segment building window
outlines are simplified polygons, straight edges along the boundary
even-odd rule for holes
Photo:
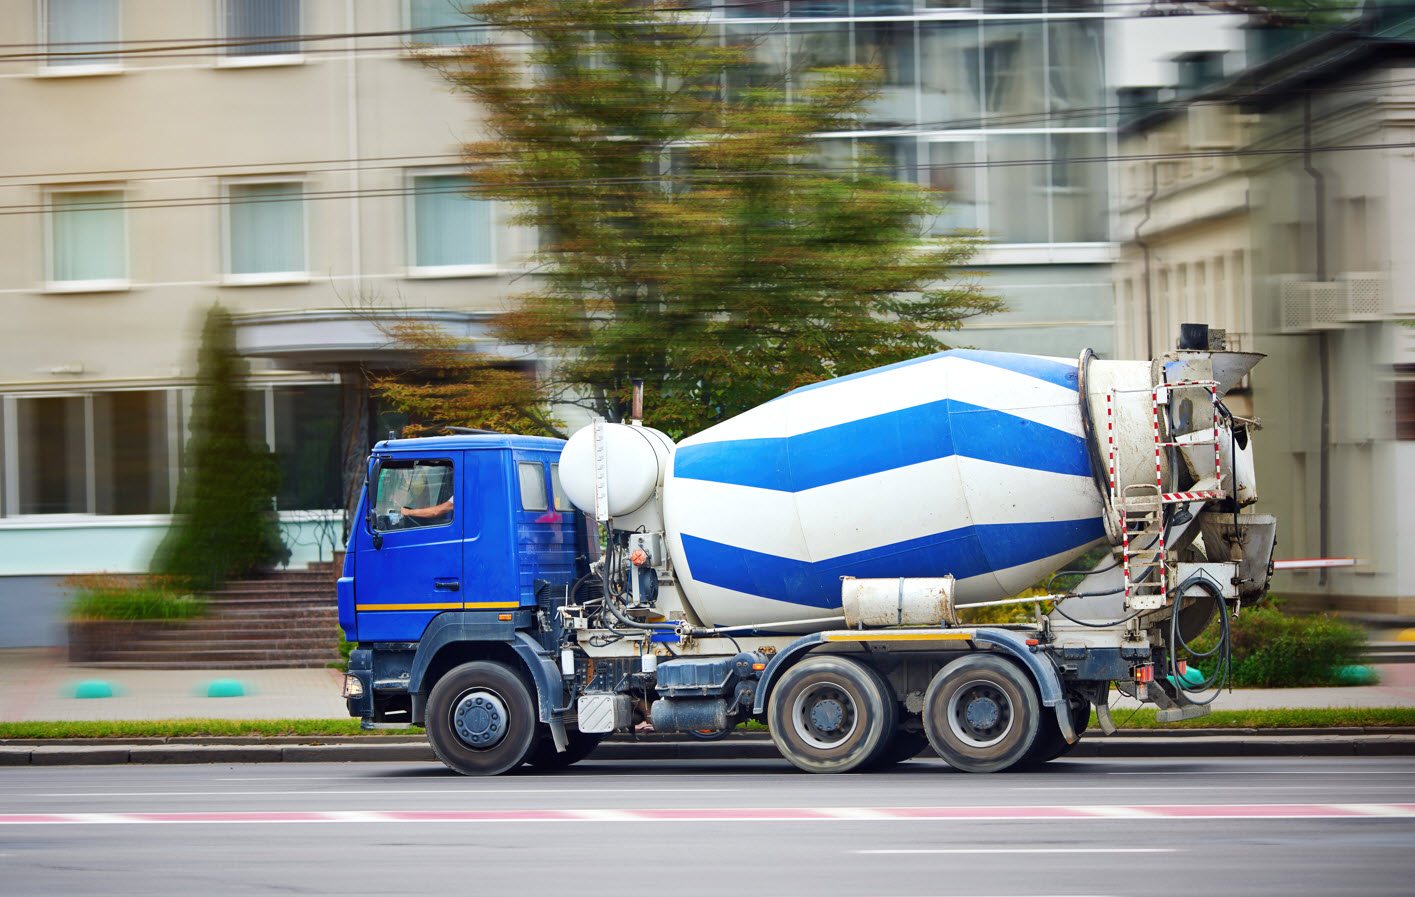
[[[258,60],[262,63],[270,63],[273,57],[298,57],[303,50],[299,39],[301,28],[300,0],[225,0],[225,57],[239,61]]]
[[[882,76],[877,96],[869,102],[864,112],[865,120],[875,127],[912,126],[916,120],[916,98],[918,94],[918,80],[915,59],[915,42],[913,22],[871,22],[867,21],[854,24],[856,62],[877,68]]]
[[[986,226],[991,238],[999,243],[1043,243],[1049,240],[1048,184],[1050,166],[1046,160],[1047,136],[1042,134],[998,134],[988,139],[989,166],[987,170],[988,198],[988,217]]]
[[[88,455],[85,436],[87,411],[85,398],[80,396],[65,396],[21,399],[16,400],[18,491],[18,514],[83,513],[87,511]]]
[[[411,177],[409,271],[415,276],[446,276],[495,273],[492,201],[475,199],[468,195],[473,183],[464,174],[417,174]]]
[[[978,25],[972,22],[921,22],[920,27],[921,104],[922,126],[929,129],[974,128],[980,125],[979,116],[982,105],[981,75]]]
[[[1099,242],[1107,239],[1108,171],[1105,133],[1067,133],[1050,136],[1051,162],[1050,168],[1053,228],[1051,242]]]
[[[308,385],[304,386],[278,386],[273,389],[274,445],[281,474],[276,506],[281,510],[325,510],[342,507],[341,480],[342,461],[339,436],[341,417],[340,387],[335,385]]]
[[[59,191],[50,194],[49,289],[87,291],[125,288],[127,284],[127,243],[123,194],[122,190],[105,189],[97,190]]]
[[[164,391],[117,391],[93,395],[93,432],[95,479],[95,513],[106,515],[165,514],[171,509],[168,410],[168,393]]]
[[[305,220],[302,184],[296,181],[273,182],[242,182],[227,184],[227,239],[226,280],[230,283],[271,283],[308,281],[305,247]]]
[[[934,234],[948,233],[961,229],[971,230],[980,227],[979,215],[980,203],[978,192],[978,145],[971,141],[936,141],[928,144],[929,185],[933,189],[944,193],[944,208],[931,229]]]
[[[407,0],[408,43],[416,47],[448,48],[488,42],[489,28],[479,23],[469,12],[476,4],[470,0]]]
[[[116,70],[120,63],[118,48],[120,33],[118,0],[47,0],[42,7],[43,12],[42,37],[46,48],[45,67],[73,74]]]
[[[1045,107],[1044,46],[1044,26],[1039,22],[994,20],[984,24],[982,31],[983,72],[987,112],[994,115],[1008,115],[1043,112]]]

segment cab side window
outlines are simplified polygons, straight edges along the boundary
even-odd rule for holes
[[[517,462],[521,506],[524,511],[544,511],[548,508],[544,466],[536,462]]]
[[[370,500],[372,529],[377,532],[446,525],[452,521],[454,510],[454,465],[450,459],[385,459],[381,464]]]

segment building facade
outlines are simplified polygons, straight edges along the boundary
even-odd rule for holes
[[[426,64],[446,46],[494,38],[443,0],[0,0],[0,96],[9,138],[0,142],[0,449],[0,609],[16,621],[0,644],[57,644],[61,577],[73,573],[142,571],[170,519],[194,386],[197,337],[205,311],[218,302],[236,317],[240,350],[252,361],[247,427],[279,454],[284,480],[276,502],[295,564],[329,556],[343,538],[341,475],[377,436],[400,423],[369,404],[360,386],[366,370],[401,363],[378,324],[379,315],[415,313],[528,367],[537,360],[486,340],[488,321],[504,309],[536,240],[507,224],[505,208],[466,196],[459,147],[478,135],[479,111]],[[836,0],[831,2],[685,3],[717,40],[751,45],[756,65],[742,79],[793,84],[807,68],[842,63],[876,64],[885,82],[858,131],[820,136],[826,154],[878,149],[900,179],[950,192],[950,202],[933,229],[977,229],[990,240],[974,267],[1010,310],[967,325],[958,344],[1052,355],[1113,354],[1109,267],[1116,254],[1108,219],[1114,128],[1107,74],[1109,14],[1089,0]]]
[[[1125,237],[1117,272],[1117,323],[1122,355],[1141,358],[1151,346],[1172,347],[1180,321],[1208,321],[1229,331],[1231,346],[1267,354],[1232,410],[1262,419],[1257,446],[1261,500],[1279,519],[1279,558],[1353,558],[1355,566],[1279,573],[1273,589],[1297,607],[1404,616],[1415,613],[1415,566],[1405,549],[1415,529],[1415,442],[1415,261],[1405,249],[1415,235],[1415,214],[1402,199],[1415,192],[1415,163],[1408,149],[1415,137],[1415,14],[1407,7],[1376,7],[1358,21],[1272,56],[1180,103],[1140,118],[1121,129],[1121,153],[1128,157],[1118,229]]]

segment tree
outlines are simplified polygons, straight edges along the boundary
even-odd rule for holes
[[[544,348],[553,359],[551,393],[614,420],[624,418],[632,376],[645,379],[654,423],[674,435],[688,434],[801,385],[946,348],[939,336],[1002,303],[948,272],[974,254],[976,237],[928,237],[939,197],[897,180],[867,152],[827,162],[816,135],[853,129],[878,73],[859,66],[793,73],[790,83],[760,83],[749,64],[749,47],[720,45],[714,33],[673,10],[682,4],[620,0],[497,0],[475,6],[475,17],[494,28],[497,39],[436,60],[449,79],[484,108],[487,138],[467,146],[466,155],[478,194],[512,202],[519,223],[538,227],[542,240],[536,283],[498,324],[500,339]]]
[[[375,322],[392,341],[410,354],[415,364],[410,370],[387,371],[369,376],[369,385],[394,407],[410,416],[402,434],[406,436],[426,435],[449,425],[536,435],[563,435],[560,422],[549,414],[542,389],[533,373],[506,366],[504,361],[467,349],[459,339],[431,323],[409,316]]]
[[[274,454],[255,446],[248,437],[246,405],[242,390],[249,365],[235,351],[235,333],[229,314],[217,304],[208,312],[203,329],[185,465],[177,491],[173,524],[157,549],[151,565],[155,573],[178,577],[192,588],[203,590],[288,560],[291,554],[281,541],[273,500],[279,484],[279,471]]]

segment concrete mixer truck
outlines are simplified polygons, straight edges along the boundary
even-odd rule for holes
[[[804,770],[827,773],[887,767],[931,747],[954,768],[981,773],[1046,762],[1076,743],[1092,716],[1108,731],[1111,688],[1155,705],[1163,722],[1200,715],[1223,682],[1228,619],[1266,592],[1275,533],[1274,518],[1254,513],[1253,422],[1231,414],[1222,400],[1261,356],[1223,351],[1221,334],[1188,324],[1177,350],[1153,361],[1075,360],[957,349],[803,387],[679,442],[641,423],[596,423],[560,440],[476,432],[379,442],[369,460],[367,484],[338,584],[339,618],[353,648],[343,688],[349,711],[365,728],[423,726],[437,758],[464,775],[495,775],[523,764],[556,769],[582,759],[607,735],[649,721],[657,732],[718,733],[747,720],[764,721],[784,758]],[[969,626],[968,608],[1014,603],[1014,623]],[[1076,559],[1101,554],[1101,563],[1062,577]]]

